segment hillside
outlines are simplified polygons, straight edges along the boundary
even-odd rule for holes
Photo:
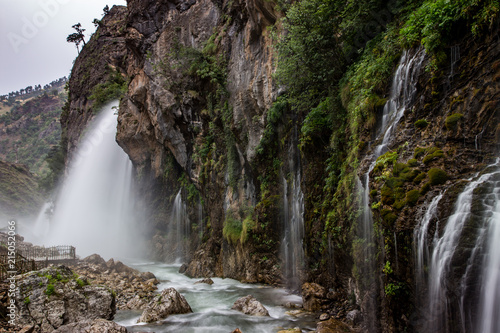
[[[54,89],[50,94],[44,93],[37,96],[32,96],[25,100],[20,97],[11,98],[10,101],[11,106],[9,111],[0,116],[0,160],[27,165],[32,173],[41,175],[47,172],[47,166],[44,160],[51,148],[59,144],[61,133],[61,129],[59,119],[63,106],[67,99],[67,95],[61,86],[59,89]]]
[[[38,185],[37,181],[31,172],[24,165],[5,162],[0,161],[0,218],[5,219],[16,218],[28,216],[36,216],[40,208],[42,202],[42,198],[38,190]]]

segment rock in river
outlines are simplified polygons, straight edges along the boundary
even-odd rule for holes
[[[192,312],[191,308],[184,297],[180,294],[173,288],[169,288],[164,290],[163,290],[161,294],[154,297],[149,303],[141,316],[138,321],[148,323],[157,321],[165,318],[171,314],[183,314]]]
[[[245,314],[255,316],[269,316],[268,310],[258,301],[253,297],[253,296],[249,295],[244,297],[239,298],[233,305],[232,309],[242,312]]]

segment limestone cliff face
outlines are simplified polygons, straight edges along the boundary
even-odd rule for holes
[[[92,97],[94,88],[98,85],[106,82],[114,70],[120,71],[126,68],[127,58],[127,52],[125,42],[125,28],[127,13],[126,7],[114,6],[102,20],[100,25],[96,32],[82,49],[72,69],[69,84],[69,103],[61,116],[61,124],[63,131],[63,141],[66,145],[70,158],[86,126],[98,110],[92,106],[96,103]]]
[[[130,58],[127,70],[130,82],[127,94],[121,103],[117,140],[131,158],[140,174],[151,180],[151,184],[159,184],[165,196],[172,196],[180,186],[176,179],[166,179],[165,175],[173,166],[174,174],[186,176],[187,182],[195,186],[205,204],[203,210],[205,217],[196,212],[190,214],[194,219],[210,221],[210,229],[200,230],[201,234],[210,233],[209,240],[202,246],[189,270],[192,275],[219,275],[257,281],[255,263],[248,265],[250,250],[240,246],[237,251],[222,238],[223,223],[228,209],[244,205],[255,205],[255,192],[256,176],[251,166],[255,156],[255,150],[264,129],[266,112],[275,97],[272,75],[274,69],[270,37],[265,28],[276,21],[276,14],[271,3],[263,1],[238,1],[219,3],[206,0],[185,2],[128,1],[129,12],[126,42]],[[224,128],[234,140],[235,164],[235,177],[241,180],[234,189],[229,189],[225,166],[228,149],[223,138],[213,138],[215,148],[209,159],[201,160],[200,150],[208,136],[224,136]],[[165,240],[161,225],[171,223],[165,215],[152,218],[157,229],[152,247],[158,249]],[[211,79],[191,67],[209,62],[209,71],[216,72],[222,78]],[[221,112],[224,103],[230,110],[230,120],[223,123]],[[241,269],[248,266],[248,273]],[[174,163],[169,163],[173,155]]]
[[[231,1],[189,0],[183,1],[129,0],[127,8],[114,7],[96,36],[89,43],[75,63],[70,83],[70,110],[63,117],[70,150],[75,145],[85,125],[92,116],[92,88],[110,78],[105,69],[107,64],[128,78],[127,91],[120,104],[117,140],[133,161],[141,193],[150,215],[144,223],[150,237],[150,256],[172,262],[182,246],[188,263],[187,274],[195,276],[224,276],[250,282],[283,283],[282,262],[279,255],[283,234],[283,193],[295,169],[301,169],[305,211],[305,267],[299,274],[302,281],[315,282],[327,287],[319,297],[318,305],[343,318],[349,310],[361,309],[365,318],[375,315],[374,331],[401,331],[417,327],[413,243],[413,233],[433,196],[446,191],[440,207],[440,220],[446,220],[463,185],[463,179],[484,169],[498,154],[499,44],[496,31],[477,40],[468,35],[452,41],[461,49],[461,57],[450,66],[444,63],[438,71],[425,71],[430,57],[425,57],[416,82],[416,96],[400,120],[388,147],[395,159],[373,170],[369,186],[370,200],[377,231],[373,246],[377,254],[371,272],[374,278],[367,284],[362,273],[364,260],[356,243],[356,225],[345,225],[354,218],[340,215],[338,235],[327,234],[326,222],[318,217],[338,207],[327,207],[322,200],[329,148],[327,138],[317,150],[299,152],[297,147],[303,115],[293,115],[289,110],[280,113],[271,155],[260,155],[258,147],[269,123],[269,110],[277,98],[279,88],[273,80],[275,61],[269,27],[278,21],[279,14],[271,2],[266,0]],[[375,129],[360,124],[364,129],[358,158],[361,165],[358,175],[362,178],[372,161]],[[447,173],[447,182],[425,185],[430,182],[429,171],[437,167]],[[399,293],[387,294],[388,286],[398,288]],[[177,227],[186,225],[190,227],[181,233]],[[429,233],[443,226],[434,224]]]

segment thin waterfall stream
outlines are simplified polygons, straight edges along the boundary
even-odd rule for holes
[[[425,55],[424,49],[420,48],[412,55],[412,51],[408,50],[404,51],[397,69],[394,75],[391,87],[389,98],[384,107],[380,129],[374,142],[380,142],[373,150],[372,162],[364,176],[364,183],[359,178],[357,181],[357,187],[360,191],[360,205],[362,212],[360,219],[360,227],[358,232],[358,236],[362,243],[362,260],[364,267],[361,268],[364,276],[366,290],[374,290],[375,279],[374,275],[375,267],[375,249],[373,227],[373,218],[370,205],[370,200],[369,196],[370,174],[375,166],[378,157],[387,152],[395,131],[397,124],[403,116],[408,107],[412,106],[416,93],[416,84]],[[367,319],[365,324],[369,330],[375,330],[376,320],[376,306],[375,297],[368,296],[369,301],[366,304]]]

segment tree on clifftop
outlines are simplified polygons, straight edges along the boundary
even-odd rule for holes
[[[69,34],[67,38],[67,42],[71,43],[75,43],[78,53],[80,52],[79,47],[80,42],[83,42],[84,47],[86,44],[84,38],[84,33],[85,29],[82,29],[80,23],[78,23],[72,26],[76,31],[75,33]]]

